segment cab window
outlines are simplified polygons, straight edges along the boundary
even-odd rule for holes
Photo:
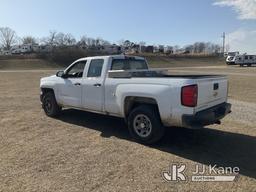
[[[104,62],[104,60],[102,59],[95,59],[91,60],[90,66],[89,68],[87,77],[100,77],[101,75]]]
[[[145,60],[133,59],[115,59],[112,61],[111,70],[133,70],[144,69],[148,69],[147,65]]]
[[[78,62],[71,66],[66,73],[66,74],[68,78],[81,78],[83,77],[83,73],[86,63],[86,61],[81,61],[79,62]]]

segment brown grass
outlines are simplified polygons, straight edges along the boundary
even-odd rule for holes
[[[5,59],[0,59],[0,70],[18,70],[43,69],[51,69],[60,68],[60,66],[58,64],[44,60],[40,59],[33,58],[29,59],[9,59],[3,60]]]
[[[150,56],[145,58],[148,60],[150,67],[180,67],[199,66],[218,66],[225,65],[225,63],[224,58],[218,57],[164,57],[154,56]]]

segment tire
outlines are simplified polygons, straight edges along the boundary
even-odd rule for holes
[[[42,103],[45,114],[50,117],[54,117],[58,115],[60,113],[61,109],[61,107],[57,104],[54,93],[52,92],[47,92],[49,93],[45,93],[44,97],[43,95],[43,99]]]
[[[128,128],[131,136],[138,142],[144,144],[152,144],[158,142],[163,136],[165,131],[165,127],[162,125],[159,114],[156,108],[156,107],[145,105],[141,105],[132,110],[128,117],[127,124],[128,122]]]

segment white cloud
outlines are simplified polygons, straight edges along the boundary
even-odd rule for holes
[[[241,53],[256,54],[256,30],[251,30],[239,29],[231,33],[227,34],[227,42],[230,48],[230,51],[238,51]]]
[[[242,20],[247,19],[256,19],[256,0],[215,0],[214,6],[215,5],[224,7],[225,6],[232,7],[238,14],[238,18]]]

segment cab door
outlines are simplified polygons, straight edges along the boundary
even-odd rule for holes
[[[60,103],[66,106],[76,107],[80,108],[82,103],[82,83],[84,72],[85,67],[86,65],[86,61],[80,61],[75,63],[65,71],[65,73],[59,85],[59,97]]]
[[[86,78],[85,77],[83,81],[82,96],[82,104],[83,108],[94,111],[99,111],[99,112],[103,111],[104,97],[104,84],[106,65],[104,65],[105,60],[103,59],[93,59],[91,60],[90,61],[89,66]]]

